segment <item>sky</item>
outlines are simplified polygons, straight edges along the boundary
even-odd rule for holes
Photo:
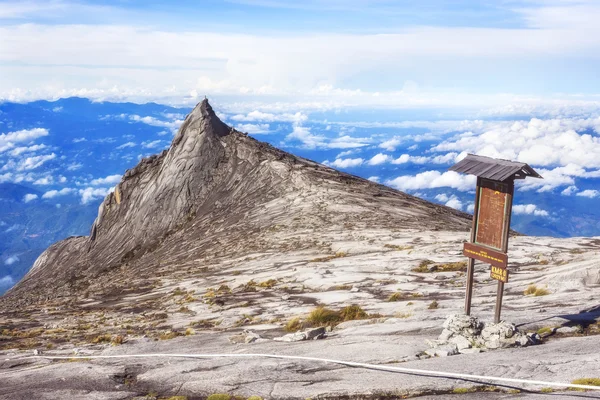
[[[152,102],[179,107],[165,113],[152,107],[135,109],[106,104],[106,111],[68,102],[35,106],[28,120],[7,113],[0,121],[0,181],[42,186],[47,199],[69,195],[81,197],[82,204],[101,199],[124,171],[142,157],[166,148],[188,110],[206,96],[225,122],[288,151],[464,211],[472,210],[473,177],[448,172],[448,167],[470,153],[530,163],[545,179],[528,180],[517,185],[523,199],[515,210],[522,215],[553,219],[555,227],[565,225],[564,212],[576,202],[575,212],[598,209],[600,198],[600,82],[600,1],[580,0],[465,1],[425,0],[415,2],[383,0],[248,0],[167,2],[154,0],[69,1],[65,0],[27,1],[0,0],[0,101],[22,103],[80,96],[96,102]],[[125,130],[143,124],[155,130],[102,137],[107,128],[73,133],[79,110],[88,110],[100,124]],[[109,172],[97,170],[85,158],[73,160],[71,150],[81,153],[84,146],[90,155],[121,157]],[[571,211],[567,235],[600,231],[593,217],[582,222]],[[81,164],[85,175],[68,174],[70,166]],[[61,142],[67,130],[75,136]],[[31,195],[26,202],[42,200]]]
[[[425,0],[417,2],[382,0],[305,0],[301,2],[278,0],[181,1],[133,0],[89,1],[1,1],[0,13],[0,100],[21,101],[79,96],[102,100],[146,102],[153,101],[178,105],[192,104],[205,95],[232,102],[300,105],[304,108],[325,109],[349,106],[454,109],[502,113],[508,110],[555,110],[562,107],[597,109],[600,99],[600,82],[596,77],[600,55],[600,2],[581,0],[469,1]]]

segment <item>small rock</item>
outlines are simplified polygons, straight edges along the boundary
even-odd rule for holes
[[[566,327],[561,327],[557,329],[556,328],[556,333],[564,334],[568,334],[579,333],[580,331],[580,327],[578,326],[564,326]]]
[[[284,295],[280,298],[285,301],[285,300],[289,300],[290,298],[290,296],[288,295]]]
[[[482,349],[480,348],[465,348],[458,351],[462,354],[476,354],[482,352]]]
[[[33,352],[34,355],[36,356],[42,353],[38,350],[36,349],[34,349]]]
[[[281,337],[274,338],[273,340],[277,341],[288,342],[294,342],[306,340],[315,340],[323,338],[326,336],[326,329],[324,326],[319,328],[315,328],[307,330],[303,332],[297,332],[288,334]]]
[[[352,287],[350,290],[350,292],[358,292],[360,291],[358,287]]]
[[[445,328],[442,332],[438,338],[441,341],[446,341],[450,339],[454,334],[452,331]]]
[[[450,338],[450,343],[454,343],[457,347],[459,351],[464,349],[468,349],[472,347],[471,343],[469,340],[462,336],[456,336],[451,339]]]

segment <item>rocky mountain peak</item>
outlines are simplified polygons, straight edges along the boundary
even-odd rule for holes
[[[125,173],[121,181],[104,200],[88,237],[72,237],[53,245],[41,255],[28,275],[6,295],[16,301],[37,301],[58,296],[74,297],[76,293],[95,291],[101,297],[117,286],[175,274],[185,265],[203,260],[211,260],[286,247],[290,243],[280,243],[280,237],[271,235],[282,227],[293,235],[298,232],[330,230],[340,226],[347,230],[354,226],[386,226],[405,229],[467,230],[470,222],[466,215],[450,208],[436,205],[357,177],[342,173],[314,162],[291,155],[239,132],[221,122],[206,98],[187,116],[168,150],[140,161],[138,165]],[[301,243],[293,240],[295,248],[314,246],[313,242]]]

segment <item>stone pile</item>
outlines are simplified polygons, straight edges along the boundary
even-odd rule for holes
[[[478,353],[484,351],[494,349],[512,347],[521,347],[538,344],[542,341],[537,333],[525,333],[518,330],[515,325],[504,321],[497,323],[483,323],[476,318],[471,316],[456,314],[447,318],[443,325],[444,329],[436,341],[427,340],[428,344],[431,348],[425,351],[426,355],[442,357],[458,354]]]

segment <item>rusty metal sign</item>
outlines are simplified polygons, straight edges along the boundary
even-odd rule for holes
[[[508,282],[508,275],[509,273],[507,269],[498,267],[492,265],[491,268],[490,273],[490,277],[493,279],[506,283]]]
[[[502,250],[507,239],[505,235],[505,228],[510,215],[507,209],[508,203],[508,197],[510,188],[508,184],[485,179],[481,179],[479,189],[479,203],[477,209],[477,220],[475,238],[475,243],[489,247],[498,250]]]
[[[472,243],[467,243],[464,244],[463,254],[467,257],[475,259],[489,264],[501,268],[507,268],[508,264],[508,257],[506,253],[500,252],[487,247]]]

